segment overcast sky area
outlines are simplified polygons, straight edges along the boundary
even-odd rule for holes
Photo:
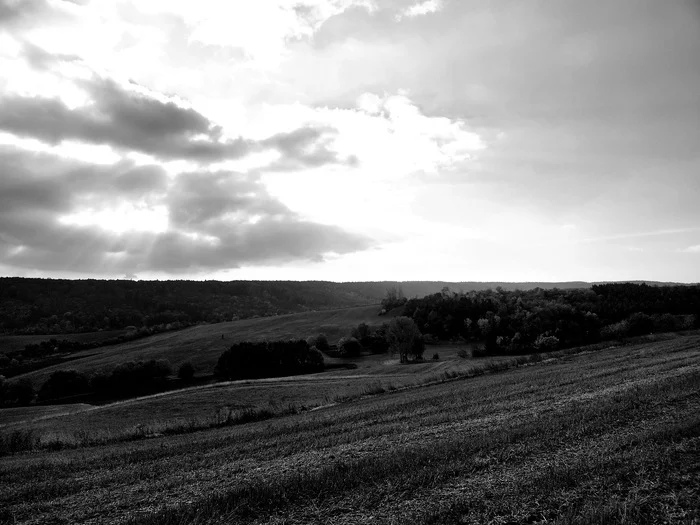
[[[522,281],[613,280],[700,281],[700,2],[679,0],[427,0],[256,0],[231,2],[215,0],[0,0],[0,275],[81,278],[197,279]]]

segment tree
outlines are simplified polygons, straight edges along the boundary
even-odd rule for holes
[[[421,344],[422,340],[421,333],[414,321],[410,317],[400,316],[393,319],[389,324],[387,332],[387,341],[392,354],[398,353],[400,357],[400,363],[407,363],[409,355],[416,356],[422,356],[422,352],[425,347]]]
[[[178,370],[178,376],[182,381],[188,382],[192,380],[194,376],[194,368],[192,364],[188,361],[181,364]]]
[[[89,381],[87,375],[75,370],[59,370],[52,373],[46,382],[41,387],[38,393],[39,400],[55,399],[84,394],[89,391]]]
[[[17,380],[8,382],[5,392],[5,401],[11,404],[28,405],[34,399],[35,393],[30,379],[26,378],[24,378]]]
[[[363,322],[358,325],[351,330],[351,336],[358,340],[364,345],[366,340],[371,336],[371,328],[367,323]]]
[[[321,333],[316,336],[313,336],[308,339],[307,342],[310,346],[315,346],[319,350],[323,352],[327,352],[330,348],[330,347],[326,334]]]
[[[347,338],[344,337],[339,340],[337,345],[340,354],[344,357],[354,357],[359,356],[363,348],[359,341],[355,337],[351,337]]]

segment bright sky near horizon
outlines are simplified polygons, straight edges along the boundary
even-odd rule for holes
[[[83,278],[197,279],[526,281],[617,280],[700,282],[700,2],[693,0],[528,0],[294,0],[219,1],[215,0],[0,0],[0,275]]]

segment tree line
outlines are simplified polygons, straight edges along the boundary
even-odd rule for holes
[[[0,333],[13,334],[63,334],[122,329],[130,326],[148,328],[176,323],[187,325],[198,323],[212,323],[280,314],[378,303],[384,292],[377,287],[357,286],[352,283],[275,281],[183,281],[75,280],[47,279],[9,277],[0,279]]]
[[[700,286],[651,286],[646,284],[614,283],[593,286],[589,289],[543,289],[507,291],[502,289],[456,293],[446,288],[440,292],[420,299],[414,298],[405,301],[403,315],[411,318],[427,340],[477,341],[483,343],[484,354],[514,354],[594,343],[604,339],[612,339],[664,331],[683,330],[700,327]]]

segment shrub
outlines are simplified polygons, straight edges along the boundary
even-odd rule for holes
[[[652,318],[648,315],[641,312],[633,313],[627,320],[628,326],[628,332],[630,336],[645,335],[652,333],[654,330],[654,323]]]
[[[559,339],[555,336],[544,334],[540,334],[535,341],[533,345],[537,351],[551,351],[556,350],[559,345]]]
[[[355,337],[351,337],[347,338],[343,337],[338,342],[338,350],[340,355],[344,357],[354,357],[359,356],[363,348],[359,341]]]
[[[440,359],[439,354],[440,353],[434,353],[432,358],[435,362],[436,361]]]
[[[457,355],[461,358],[465,359],[469,357],[469,353],[466,348],[461,348],[457,351]]]
[[[616,339],[620,339],[625,337],[628,335],[629,329],[628,322],[626,320],[603,327],[601,330],[601,338],[605,340]]]
[[[351,336],[361,342],[363,339],[368,338],[371,334],[371,328],[367,323],[363,322],[354,327],[351,331]]]
[[[316,336],[313,336],[306,340],[310,348],[311,347],[315,347],[322,352],[326,352],[331,348],[326,335],[321,333]]]
[[[18,380],[8,382],[5,391],[5,399],[6,403],[20,405],[28,405],[34,399],[35,393],[31,380],[27,378],[23,378]]]
[[[15,429],[6,434],[0,434],[0,456],[36,449],[39,442],[39,438],[33,429]]]
[[[479,345],[472,348],[471,352],[471,356],[475,358],[485,357],[489,355],[489,353],[487,350],[485,345]]]
[[[182,380],[188,382],[192,380],[194,376],[194,366],[188,361],[181,364],[178,370],[178,377]]]
[[[41,387],[38,393],[39,400],[55,399],[79,395],[89,392],[90,388],[89,382],[87,376],[81,372],[74,370],[59,370],[52,373],[45,383]]]

